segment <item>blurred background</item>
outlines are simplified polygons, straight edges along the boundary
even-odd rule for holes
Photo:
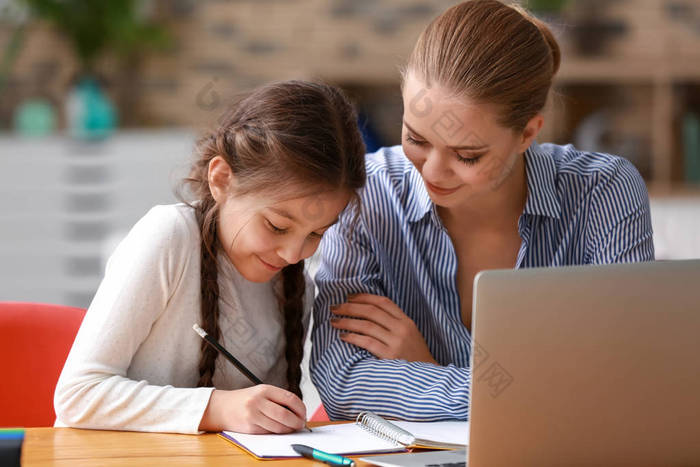
[[[399,144],[402,111],[398,73],[421,30],[442,11],[457,1],[437,0],[0,0],[0,300],[44,302],[87,307],[99,283],[108,255],[133,224],[154,204],[175,202],[173,189],[186,170],[196,134],[216,121],[228,99],[261,83],[290,78],[320,78],[343,87],[358,105],[368,148]],[[645,177],[650,191],[658,259],[700,257],[700,0],[532,0],[522,3],[550,24],[563,47],[563,61],[540,142],[573,143],[581,149],[614,153],[630,159]]]

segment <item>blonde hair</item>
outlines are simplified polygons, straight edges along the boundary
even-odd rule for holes
[[[523,130],[528,121],[544,108],[551,88],[553,78],[559,69],[561,57],[559,46],[548,26],[517,5],[507,5],[496,0],[471,0],[453,6],[431,22],[418,39],[403,74],[405,79],[407,75],[413,74],[429,86],[435,83],[477,102],[495,104],[500,110],[499,121],[503,126],[517,130]]]

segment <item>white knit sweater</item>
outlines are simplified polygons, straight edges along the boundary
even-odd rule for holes
[[[86,428],[191,433],[196,433],[213,388],[196,388],[202,340],[192,329],[192,325],[200,322],[200,234],[193,209],[183,204],[153,207],[134,227],[117,248],[107,264],[106,273],[80,328],[57,385],[54,402],[57,418],[56,425]],[[274,289],[280,285],[277,278],[263,284],[250,282],[239,274],[226,255],[219,255],[220,314],[221,343],[265,383],[286,387],[286,366],[283,320]],[[213,381],[216,389],[236,389],[252,386],[251,382],[223,357],[218,357]],[[303,324],[306,330],[313,298],[313,284],[307,279]]]

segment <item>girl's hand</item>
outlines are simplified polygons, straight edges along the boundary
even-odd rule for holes
[[[214,390],[199,426],[201,431],[234,431],[253,434],[274,433],[290,433],[304,428],[306,417],[306,409],[302,401],[293,393],[274,386],[262,384],[239,390]]]
[[[395,304],[389,298],[368,294],[360,294],[347,297],[349,302],[330,308],[335,316],[331,319],[331,323],[334,328],[348,332],[340,334],[340,338],[344,341],[362,348],[368,351],[380,359],[402,359],[408,361],[421,361],[437,364],[428,348],[422,335],[412,320]]]

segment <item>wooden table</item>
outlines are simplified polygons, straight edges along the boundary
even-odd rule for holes
[[[22,457],[22,466],[139,466],[143,465],[154,466],[246,466],[250,465],[263,466],[283,465],[288,467],[307,466],[327,467],[327,464],[303,459],[295,459],[272,461],[258,461],[234,445],[215,434],[193,435],[87,430],[67,428],[26,428]],[[370,465],[358,461],[356,465]]]

